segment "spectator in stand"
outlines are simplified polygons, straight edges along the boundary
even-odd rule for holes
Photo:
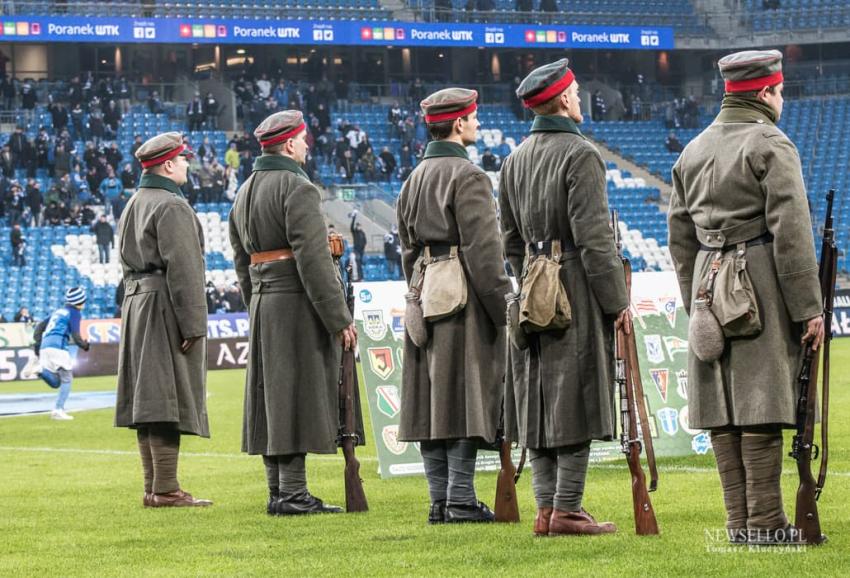
[[[12,247],[13,266],[18,267],[22,267],[26,266],[25,252],[26,244],[26,239],[19,223],[14,222],[10,235],[11,249]]]
[[[383,174],[387,182],[390,182],[395,174],[397,169],[397,163],[394,156],[388,147],[383,147],[382,151],[379,156],[380,156],[383,166]]]
[[[371,146],[367,146],[358,161],[359,169],[363,175],[365,182],[375,182],[377,179],[376,164],[376,158]]]
[[[209,130],[218,130],[218,118],[221,111],[219,104],[212,92],[208,92],[204,102],[206,113],[206,128]]]
[[[228,311],[232,313],[243,312],[247,310],[242,299],[238,284],[232,284],[227,290],[227,292],[224,298],[227,304]]]
[[[187,129],[191,132],[201,130],[205,119],[205,112],[204,105],[199,92],[196,92],[194,97],[191,102],[187,105],[186,111],[186,115],[188,123]]]
[[[68,112],[62,103],[51,102],[48,107],[48,112],[50,112],[52,120],[52,124],[55,132],[59,132],[68,126]]]
[[[667,137],[665,141],[665,147],[669,152],[674,153],[681,153],[684,147],[674,132],[671,131]]]
[[[44,169],[48,168],[49,164],[48,160],[51,143],[51,139],[45,126],[41,126],[35,140],[37,168]]]
[[[28,178],[34,178],[36,174],[37,162],[37,155],[35,141],[33,138],[27,138],[24,143],[24,148],[22,156],[22,165]]]
[[[409,87],[408,92],[408,96],[413,105],[414,109],[418,108],[421,101],[425,96],[425,87],[420,78],[416,78],[413,83]],[[450,8],[451,5],[449,0],[448,3]]]
[[[4,75],[0,84],[0,93],[4,100],[4,110],[10,111],[14,109],[16,92],[14,82],[8,75]]]
[[[124,209],[129,199],[129,196],[127,192],[122,190],[121,194],[119,196],[112,205],[112,212],[115,223],[119,222]]]
[[[134,189],[136,186],[137,178],[131,163],[125,163],[125,164],[120,174],[120,178],[122,186],[124,190],[130,189]]]
[[[153,114],[159,114],[163,112],[164,108],[161,100],[157,91],[153,91],[150,95],[147,101],[148,111]]]
[[[21,84],[20,91],[21,107],[24,111],[25,117],[28,122],[31,122],[37,101],[37,94],[30,80],[26,80]]]
[[[271,83],[266,73],[262,73],[261,78],[256,81],[256,93],[262,100],[268,99],[271,94]]]
[[[105,152],[105,157],[108,164],[112,167],[113,171],[117,172],[120,164],[123,159],[123,155],[120,150],[117,142],[112,142],[109,148]]]
[[[39,227],[43,225],[43,215],[42,215],[44,199],[40,184],[38,181],[31,179],[27,186],[26,197],[26,205],[28,208],[32,219],[31,226],[35,227]]]
[[[208,160],[206,159],[201,159],[201,165],[197,172],[200,189],[200,202],[205,203],[210,203],[215,202],[213,195],[214,177],[212,169]]]
[[[24,161],[27,138],[23,131],[23,126],[17,125],[13,133],[9,138],[8,143],[12,155],[15,160],[15,168],[22,168],[24,165]]]
[[[383,244],[386,269],[389,278],[394,279],[397,275],[395,255],[395,249],[394,238],[391,233],[384,234],[384,242]]]
[[[98,108],[92,108],[88,118],[88,130],[95,145],[99,146],[101,141],[105,136],[105,125],[102,111]]]
[[[289,90],[284,79],[280,78],[277,85],[274,90],[272,96],[275,100],[279,109],[284,109],[288,107],[289,101]]]
[[[202,159],[206,160],[211,161],[216,158],[217,154],[215,147],[211,144],[208,136],[204,136],[202,143],[198,149],[198,156]]]
[[[142,171],[141,165],[135,155],[136,151],[141,147],[143,143],[142,136],[137,133],[134,137],[134,141],[130,149],[130,156],[132,160],[133,170],[137,181]]]
[[[486,148],[481,158],[481,163],[482,169],[486,172],[497,172],[499,169],[499,160],[490,148]]]
[[[15,160],[8,143],[4,145],[0,151],[0,172],[5,178],[10,179],[14,177],[15,165]]]
[[[16,313],[14,317],[14,322],[19,323],[33,323],[34,319],[31,314],[28,308],[24,306],[19,309]]]
[[[6,204],[6,214],[8,217],[8,222],[13,225],[20,222],[26,209],[26,204],[24,195],[21,186],[14,180],[10,187]]]
[[[356,158],[360,159],[367,150],[371,148],[371,143],[367,133],[361,131],[362,137],[361,135],[360,141],[356,147]]]
[[[82,104],[78,102],[74,104],[70,112],[71,124],[73,131],[73,138],[76,140],[83,140],[88,138],[88,134],[86,133],[85,122],[85,112],[82,107]]]
[[[592,121],[604,121],[607,110],[607,106],[604,98],[601,92],[598,88],[593,94],[592,99]]]
[[[56,226],[62,224],[62,216],[57,201],[49,201],[47,207],[44,212],[44,218],[46,222],[49,226]]]
[[[391,233],[393,237],[393,241],[394,249],[393,258],[395,261],[395,268],[398,278],[403,279],[402,260],[402,253],[400,245],[400,240],[398,226],[394,223],[391,228]]]
[[[399,102],[395,101],[392,106],[388,111],[387,120],[390,130],[390,134],[395,137],[400,137],[400,130],[405,114],[401,108]]]
[[[334,93],[337,105],[337,110],[343,112],[348,112],[349,108],[350,86],[348,81],[342,74],[338,75],[334,85]]]
[[[102,213],[100,217],[90,230],[96,236],[96,243],[98,247],[99,263],[107,265],[110,261],[110,251],[114,246],[114,230],[107,220],[107,215]]]
[[[223,198],[226,180],[226,171],[219,162],[217,158],[213,157],[210,162],[210,168],[213,178],[212,196],[213,200],[212,202],[222,202]]]
[[[115,175],[114,170],[109,165],[107,177],[100,183],[98,190],[103,200],[106,212],[111,212],[111,205],[119,196],[123,191],[123,186],[120,180]]]
[[[54,154],[54,167],[53,174],[55,178],[61,178],[71,172],[71,156],[64,146],[60,145],[57,145]]]
[[[115,100],[109,100],[106,108],[103,114],[103,117],[106,130],[110,140],[114,139],[117,135],[122,118],[121,111]]]
[[[403,145],[412,146],[415,136],[416,130],[413,117],[408,117],[404,122],[401,128],[401,141]]]
[[[236,142],[230,141],[228,149],[225,155],[225,163],[228,168],[234,170],[238,172],[240,166],[240,162],[239,153]]]
[[[118,82],[117,94],[119,106],[122,116],[128,114],[131,109],[131,89],[125,77],[121,77]]]
[[[337,159],[337,173],[346,180],[347,183],[352,183],[353,181],[355,170],[355,164],[352,158],[351,149],[345,149],[342,158]]]
[[[352,218],[350,228],[353,240],[353,250],[356,257],[357,266],[356,268],[357,274],[355,281],[363,280],[363,269],[364,259],[367,242],[367,238],[361,224],[357,220],[358,212],[355,208],[350,214]]]

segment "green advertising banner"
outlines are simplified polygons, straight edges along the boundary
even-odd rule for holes
[[[675,275],[670,272],[656,273],[637,273],[633,275],[632,303],[642,378],[650,416],[650,424],[657,456],[680,456],[707,452],[710,448],[708,434],[688,428],[687,397],[687,317],[682,306]],[[424,473],[417,444],[398,441],[398,430],[402,384],[405,282],[375,282],[355,284],[355,319],[359,333],[359,350],[368,402],[379,460],[379,470],[382,478]],[[591,458],[598,461],[622,459],[619,442],[593,444]],[[498,455],[494,452],[480,452],[478,468],[484,470],[499,469]]]

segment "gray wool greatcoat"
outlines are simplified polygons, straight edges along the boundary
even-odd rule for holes
[[[468,300],[464,309],[450,317],[428,324],[429,341],[425,348],[418,348],[405,334],[399,438],[406,441],[476,438],[487,443],[494,443],[501,413],[506,341],[505,295],[511,288],[505,272],[491,182],[485,173],[469,161],[464,146],[446,141],[435,141],[428,144],[424,158],[404,184],[398,200],[397,212],[404,273],[409,286],[416,278],[425,245],[457,245],[466,278]]]
[[[536,116],[529,137],[507,158],[501,170],[500,191],[500,214],[506,257],[521,284],[526,244],[560,239],[564,249],[560,277],[566,289],[572,310],[572,325],[565,331],[540,333],[529,337],[530,347],[523,351],[511,347],[506,390],[505,415],[508,434],[524,446],[536,449],[561,447],[596,440],[612,440],[614,433],[614,365],[613,348],[615,315],[628,306],[622,262],[617,255],[609,216],[605,170],[602,159],[595,147],[583,137],[571,118],[557,116]]]
[[[194,212],[174,182],[162,176],[150,174],[142,176],[138,189],[124,209],[119,224],[119,250],[125,288],[122,310],[122,327],[120,344],[115,426],[132,428],[155,422],[173,423],[183,433],[209,437],[205,387],[207,316],[203,230]],[[180,351],[181,341],[194,337],[203,337],[185,354]]]
[[[336,453],[339,422],[338,383],[342,346],[335,335],[352,322],[337,269],[333,262],[328,245],[328,232],[321,208],[321,194],[294,160],[278,155],[263,155],[255,161],[253,174],[240,188],[229,219],[230,237],[239,284],[250,315],[250,347],[245,389],[242,450],[250,454],[279,455],[302,453]],[[291,247],[295,259],[250,265],[250,254]]]
[[[669,245],[687,311],[710,264],[713,252],[699,249],[706,240],[706,230],[721,230],[725,236],[735,236],[734,227],[761,225],[755,232],[770,231],[774,242],[747,247],[746,259],[759,307],[763,329],[756,337],[728,339],[720,361],[705,364],[689,351],[688,401],[690,426],[705,429],[733,425],[794,424],[798,390],[796,381],[802,357],[801,339],[803,322],[822,313],[822,301],[809,212],[798,152],[786,135],[758,110],[723,109],[715,121],[687,146],[673,168],[673,190],[669,210]]]

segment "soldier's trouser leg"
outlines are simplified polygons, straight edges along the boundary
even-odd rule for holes
[[[726,527],[728,531],[738,532],[746,529],[748,516],[747,499],[747,481],[742,454],[742,436],[740,428],[732,427],[715,429],[711,431],[711,440],[723,491],[724,502],[727,515]]]
[[[153,482],[152,486],[154,494],[165,494],[176,491],[180,488],[177,478],[177,473],[180,442],[180,432],[172,425],[149,426],[149,440],[152,457],[153,469]]]
[[[554,499],[557,483],[557,452],[553,449],[545,448],[543,449],[530,449],[530,462],[532,469],[532,486],[534,493],[536,502],[539,509],[554,507]]]
[[[153,480],[154,476],[153,463],[149,437],[149,432],[147,427],[141,427],[137,429],[137,440],[140,453],[143,471],[144,483],[144,492],[148,494],[153,493]]]
[[[442,440],[429,440],[420,442],[420,452],[422,456],[424,465],[426,478],[428,482],[430,498],[432,503],[444,502],[447,500],[449,477],[448,460],[446,447],[446,443]]]
[[[271,495],[277,496],[279,492],[279,481],[280,477],[277,456],[264,456],[262,457],[267,479],[268,487]]]
[[[448,475],[447,500],[449,505],[478,505],[474,485],[475,466],[478,448],[478,441],[470,439],[457,439],[446,441],[446,452],[448,464]]]
[[[783,441],[781,429],[772,425],[756,428],[743,428],[741,445],[743,462],[746,473],[748,520],[747,525],[749,530],[771,530],[783,528],[788,524],[783,508],[780,479],[782,470],[783,448]]]
[[[307,492],[307,486],[305,460],[305,454],[291,454],[287,455],[281,455],[277,457],[279,473],[279,488],[281,496],[290,496],[304,494]]]
[[[559,510],[570,512],[577,512],[581,510],[582,501],[588,467],[590,442],[557,448],[557,475],[556,488],[554,496],[554,507]]]

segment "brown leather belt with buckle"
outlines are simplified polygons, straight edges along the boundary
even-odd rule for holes
[[[276,261],[288,260],[294,258],[294,254],[291,248],[283,248],[274,250],[264,251],[252,254],[250,262],[254,265]]]

